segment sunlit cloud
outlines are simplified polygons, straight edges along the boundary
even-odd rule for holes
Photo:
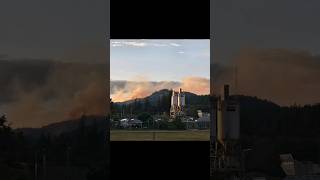
[[[209,94],[210,90],[210,79],[202,77],[186,76],[178,82],[172,81],[156,81],[158,82],[152,81],[111,81],[110,87],[111,93],[111,97],[114,102],[121,102],[130,100],[138,98],[143,98],[150,95],[156,91],[164,89],[177,89],[181,88],[185,91],[190,92],[201,95]]]
[[[121,47],[125,46],[129,47],[127,46],[132,47],[143,47],[147,46],[147,43],[138,41],[111,41],[112,48],[113,47]]]
[[[180,47],[182,45],[180,44],[174,43],[170,43],[171,46]]]
[[[114,47],[178,47],[182,46],[181,44],[170,42],[171,41],[156,42],[148,40],[111,40],[111,46]]]

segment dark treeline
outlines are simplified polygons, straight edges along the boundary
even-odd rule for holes
[[[240,104],[241,116],[241,131],[244,136],[249,136],[253,135],[263,137],[287,136],[294,137],[307,138],[311,138],[320,137],[320,104],[309,105],[299,106],[301,105],[296,105],[281,107],[271,102],[264,100],[260,100],[257,98],[245,96],[236,96],[239,100]]]
[[[107,162],[106,123],[106,119],[89,119],[94,122],[87,125],[88,118],[84,116],[79,120],[78,127],[74,129],[76,130],[63,132],[58,135],[54,135],[43,132],[40,136],[32,137],[25,136],[23,132],[14,130],[7,125],[8,121],[4,115],[0,119],[0,155],[1,177],[5,179],[35,179],[35,168],[37,165],[37,173],[38,179],[87,179],[106,178],[108,174]]]
[[[140,99],[135,99],[127,102],[119,103],[112,103],[112,113],[115,117],[118,115],[127,115],[125,116],[136,115],[145,112],[147,112],[151,114],[160,114],[163,112],[169,112],[170,110],[171,93],[167,90],[163,90],[155,93],[148,97]]]
[[[246,165],[249,170],[254,171],[258,171],[277,176],[283,176],[284,174],[281,169],[279,155],[285,153],[292,153],[295,159],[302,161],[312,161],[316,163],[320,163],[320,104],[299,106],[301,105],[295,105],[283,107],[277,105],[269,101],[247,96],[233,96],[233,98],[237,98],[240,103],[241,138],[243,148],[251,148],[252,150],[248,152]]]

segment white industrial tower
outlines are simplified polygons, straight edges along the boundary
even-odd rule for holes
[[[172,118],[176,118],[174,117],[179,116],[184,115],[185,99],[185,95],[181,88],[180,88],[178,92],[177,92],[173,90],[172,91],[171,104],[170,113],[170,117]]]

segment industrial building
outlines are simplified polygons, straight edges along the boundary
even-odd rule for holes
[[[187,117],[183,118],[182,121],[185,125],[186,129],[209,129],[210,127],[210,114],[208,113],[204,113],[202,111],[200,116],[198,115],[199,118],[195,119],[190,117],[189,118]],[[200,109],[199,111],[201,111]]]
[[[184,115],[185,99],[185,95],[181,88],[180,88],[178,92],[177,92],[173,90],[172,91],[171,103],[170,112],[170,116],[171,118],[175,118],[175,117]]]
[[[229,94],[229,87],[230,86],[226,85],[224,87],[224,91],[222,96],[218,97],[217,106],[218,107],[217,112],[217,126],[218,130],[217,135],[217,140],[221,143],[223,143],[227,141],[238,141],[240,137],[240,117],[239,106],[238,102],[232,99],[230,99]]]
[[[196,124],[196,128],[199,129],[209,129],[210,127],[210,114],[208,113],[203,112],[200,110],[198,110],[198,116],[199,118],[195,120]]]
[[[170,113],[170,117],[173,119],[179,116],[182,117],[182,122],[185,123],[187,129],[209,129],[210,127],[210,114],[208,113],[203,112],[200,110],[198,110],[198,119],[194,119],[193,117],[187,117],[185,113],[185,105],[186,107],[185,99],[185,95],[181,88],[177,91],[172,90],[171,103]]]
[[[268,179],[268,175],[249,173],[245,171],[245,153],[252,149],[242,149],[240,141],[240,107],[236,98],[229,95],[229,86],[225,85],[221,94],[216,96],[212,96],[211,119],[210,150],[210,175],[211,179],[219,180],[244,179]],[[292,154],[280,154],[281,167],[287,176],[283,180],[320,180],[320,165],[309,161],[298,161],[293,158]]]
[[[293,158],[292,154],[281,154],[280,157],[281,163],[281,167],[286,174],[285,180],[320,180],[320,168],[319,164],[316,164],[312,162],[308,161],[304,162],[298,161]]]
[[[122,128],[142,128],[143,122],[141,120],[137,119],[128,119],[124,118],[126,119],[121,119],[119,122],[119,126]]]
[[[240,139],[240,110],[239,103],[233,98],[229,97],[229,85],[225,85],[221,94],[217,97],[213,97],[212,102],[213,107],[211,107],[213,115],[211,119],[212,126],[211,124],[210,151],[210,169],[211,177],[215,177],[215,179],[236,179],[236,177],[240,177],[243,172],[243,156],[244,152],[241,148]]]

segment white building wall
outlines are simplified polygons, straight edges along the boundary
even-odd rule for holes
[[[181,107],[185,106],[185,97],[184,92],[183,94],[181,87],[178,93],[177,91],[178,95],[178,106]]]
[[[237,103],[230,101],[224,101],[220,100],[218,101],[217,122],[217,137],[219,141],[232,140],[238,140],[240,137],[240,117],[239,106]]]
[[[176,93],[174,92],[173,92],[171,100],[171,106],[177,106],[178,104],[178,97]]]
[[[225,129],[226,127],[226,137],[227,139],[238,140],[240,137],[240,119],[239,108],[238,104],[234,104],[230,105],[230,103],[227,108],[226,106],[226,119],[225,117],[226,124]],[[228,110],[228,108],[230,108],[233,110]]]

